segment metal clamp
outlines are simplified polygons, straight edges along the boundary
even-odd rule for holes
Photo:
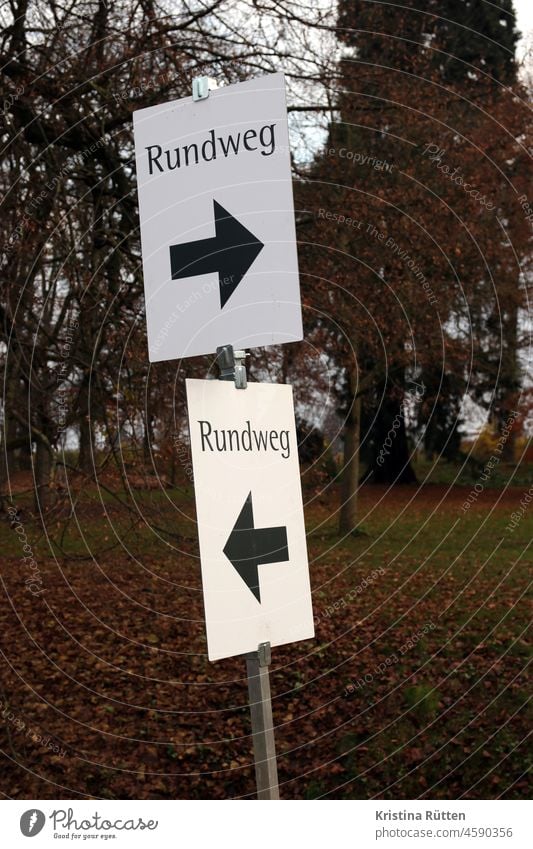
[[[247,354],[244,350],[234,350],[232,345],[226,345],[217,347],[216,361],[220,371],[219,380],[233,380],[237,389],[247,389],[247,379],[245,361]]]
[[[234,352],[235,366],[234,379],[235,385],[237,389],[247,389],[247,378],[245,361],[247,356],[246,350],[238,350]]]
[[[263,642],[258,645],[258,651],[257,649],[259,666],[262,667],[268,667],[271,663],[271,646],[270,642]]]
[[[192,97],[193,101],[200,101],[208,98],[211,90],[215,90],[217,87],[217,81],[213,78],[205,76],[202,76],[193,78],[192,85]]]

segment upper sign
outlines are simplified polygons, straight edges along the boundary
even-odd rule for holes
[[[133,114],[149,352],[151,362],[214,352],[218,346],[229,344],[242,349],[303,339],[284,79],[281,72],[216,90],[201,102],[187,98],[140,110]]]
[[[271,384],[249,384],[245,390],[237,389],[232,381],[186,380],[209,659],[215,660],[257,650],[259,644],[268,641],[274,646],[313,637],[314,629],[292,394],[292,386]]]

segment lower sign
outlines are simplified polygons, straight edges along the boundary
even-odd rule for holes
[[[292,386],[271,384],[249,384],[245,390],[237,389],[231,381],[187,380],[186,384],[198,525],[209,659],[216,660],[257,650],[259,644],[268,641],[273,646],[314,637],[314,630],[292,393]]]

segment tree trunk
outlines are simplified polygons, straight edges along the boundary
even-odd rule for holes
[[[82,415],[80,419],[79,432],[79,454],[78,463],[80,470],[90,475],[93,471],[94,459],[93,452],[94,448],[92,427],[89,415]]]
[[[358,517],[359,458],[360,438],[361,398],[356,396],[350,406],[346,420],[344,434],[344,458],[341,491],[341,506],[339,520],[339,533],[344,535],[353,532],[356,528]],[[351,380],[351,384],[356,382]]]
[[[506,310],[502,310],[502,340],[501,363],[499,382],[496,393],[496,410],[498,433],[502,447],[501,458],[503,462],[511,463],[515,460],[516,440],[519,430],[514,414],[517,410],[516,406],[519,400],[520,392],[520,367],[518,357],[518,311],[516,303],[511,303]]]
[[[365,481],[382,484],[405,484],[418,482],[410,463],[410,457],[405,424],[403,406],[399,398],[390,393],[384,397],[375,419],[372,435],[373,451],[372,459],[365,477]]]
[[[146,467],[148,467],[153,463],[152,448],[155,440],[154,437],[154,420],[147,409],[146,414],[143,418],[143,460]]]
[[[3,411],[3,422],[0,451],[0,491],[3,495],[7,492],[9,480],[18,467],[17,451],[20,457],[21,450],[28,450],[29,440],[21,440],[17,449],[12,446],[20,441],[19,425],[11,413],[14,404],[20,395],[20,381],[17,375],[20,359],[12,370],[5,375],[5,383],[6,387]]]
[[[7,399],[4,414],[4,422],[0,452],[0,493],[5,495],[9,489],[8,484],[16,465],[15,452],[13,448],[9,447],[14,441],[16,437],[16,424],[9,415],[8,408],[8,403]]]
[[[37,440],[36,444],[35,465],[35,508],[37,512],[45,512],[53,506],[54,500],[54,495],[51,486],[51,479],[53,468],[53,453],[51,447],[41,440]]]
[[[174,445],[170,457],[170,482],[173,487],[176,485],[176,461]]]
[[[85,374],[81,383],[78,401],[79,425],[79,446],[78,465],[80,470],[88,474],[92,474],[94,462],[94,441],[90,410],[89,407],[89,384],[90,378],[88,374]]]

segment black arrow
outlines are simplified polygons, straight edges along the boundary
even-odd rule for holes
[[[222,309],[264,246],[254,235],[216,201],[214,200],[215,237],[177,245],[170,246],[171,275],[173,280],[218,272],[221,308]]]
[[[289,561],[286,527],[254,528],[252,496],[251,491],[246,499],[223,550],[226,556],[259,602],[261,602],[258,569],[259,565]]]

